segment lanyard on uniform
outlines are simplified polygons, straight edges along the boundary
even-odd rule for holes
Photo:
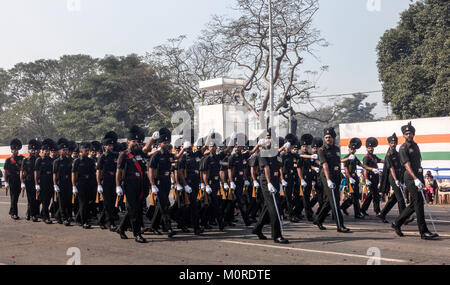
[[[13,157],[11,157],[10,161],[14,164],[16,164],[17,170],[20,171],[20,166],[18,165]]]
[[[128,157],[133,160],[135,166],[139,172],[141,176],[142,177],[143,177],[143,173],[142,169],[140,165],[137,161],[137,160],[134,159],[134,155],[130,154],[132,153],[126,152],[125,152]]]

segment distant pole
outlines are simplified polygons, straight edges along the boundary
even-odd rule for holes
[[[268,0],[269,16],[269,61],[270,59],[269,66],[269,73],[270,71],[269,78],[270,81],[269,86],[270,108],[270,111],[272,112],[274,110],[274,106],[273,89],[273,48],[272,27],[272,7],[271,0]],[[270,123],[272,123],[272,114],[273,113],[270,113]]]

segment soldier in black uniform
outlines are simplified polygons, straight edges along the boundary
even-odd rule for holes
[[[53,160],[50,155],[52,147],[56,143],[50,139],[45,139],[42,143],[43,156],[36,159],[34,176],[36,188],[36,190],[39,194],[39,199],[42,205],[41,212],[41,217],[46,224],[52,224],[49,213],[49,206],[52,199],[54,193],[53,184],[53,179],[52,175],[53,171]]]
[[[163,223],[163,228],[168,231],[168,237],[172,238],[176,234],[171,225],[169,210],[170,205],[169,196],[171,184],[170,173],[171,165],[175,158],[173,154],[170,152],[169,145],[171,138],[171,132],[165,128],[161,128],[159,131],[160,138],[159,139],[159,144],[160,150],[151,156],[148,173],[150,181],[152,193],[157,196],[155,211],[152,218],[150,230],[155,231],[161,222]]]
[[[128,239],[124,232],[130,225],[136,242],[141,243],[145,243],[146,241],[141,234],[141,230],[143,219],[142,215],[143,215],[142,201],[144,198],[144,188],[146,184],[145,177],[147,173],[146,165],[142,156],[142,151],[141,144],[145,137],[144,131],[139,126],[134,126],[129,130],[128,141],[128,149],[120,154],[117,162],[116,181],[116,194],[121,196],[126,195],[126,208],[127,210],[124,218],[120,224],[117,231],[122,239]]]
[[[303,134],[300,140],[301,150],[297,164],[297,171],[299,182],[299,188],[302,187],[302,200],[305,211],[306,216],[308,221],[313,221],[313,212],[311,204],[311,193],[313,177],[313,171],[312,167],[314,162],[317,158],[317,154],[310,154],[308,151],[308,146],[312,144],[313,136],[309,134]],[[297,192],[301,189],[296,189]]]
[[[97,192],[103,196],[103,209],[99,218],[99,227],[103,229],[109,228],[111,232],[116,230],[116,228],[113,216],[114,205],[116,198],[115,188],[116,190],[115,176],[117,164],[118,153],[114,151],[114,148],[117,143],[118,137],[115,132],[112,131],[105,134],[103,141],[105,147],[105,151],[99,158],[97,164],[96,179],[97,177]]]
[[[411,202],[400,214],[392,225],[397,235],[402,236],[401,227],[410,216],[415,212],[416,214],[419,231],[422,239],[433,239],[437,237],[438,233],[431,233],[428,229],[425,221],[424,212],[424,202],[422,193],[424,185],[423,170],[421,166],[421,154],[418,146],[414,141],[415,129],[410,122],[408,124],[401,127],[401,130],[405,139],[405,143],[400,148],[399,152],[401,165],[405,168],[404,179],[406,186],[411,196]]]
[[[394,205],[398,202],[399,213],[402,213],[406,206],[405,195],[404,197],[400,188],[403,181],[403,177],[404,169],[400,162],[400,156],[396,149],[398,143],[398,139],[395,133],[392,136],[388,137],[389,148],[385,158],[385,162],[383,170],[381,186],[381,191],[384,195],[389,193],[391,186],[394,191],[394,195],[391,195],[388,201],[377,217],[381,219],[385,223],[389,222],[385,219],[388,212],[392,209]]]
[[[71,217],[72,207],[72,196],[73,194],[71,174],[72,170],[72,165],[73,159],[69,156],[68,141],[64,138],[60,138],[57,143],[59,149],[61,152],[61,156],[54,160],[53,167],[53,177],[54,189],[57,193],[57,199],[59,207],[56,214],[56,218],[59,224],[64,223],[65,226],[69,226]]]
[[[260,177],[260,183],[264,197],[264,206],[255,228],[253,229],[252,233],[257,235],[259,239],[268,239],[262,234],[262,229],[265,224],[270,223],[272,231],[272,238],[276,243],[287,244],[288,240],[283,237],[281,231],[280,218],[277,212],[273,195],[278,192],[280,183],[280,163],[278,155],[268,156],[262,153],[259,157],[259,167],[263,173]],[[268,150],[272,147],[269,139],[265,139],[262,148]]]
[[[369,187],[369,191],[370,191],[361,207],[361,213],[366,216],[368,216],[367,212],[366,212],[372,200],[375,213],[377,214],[381,211],[380,208],[380,198],[378,186],[379,182],[379,176],[378,163],[383,163],[385,162],[374,154],[374,148],[378,146],[378,142],[376,138],[371,137],[366,140],[367,153],[363,159],[364,171],[364,175],[366,183]]]
[[[322,182],[320,176],[320,171],[321,169],[320,162],[316,159],[312,167],[313,171],[314,169],[313,176],[312,185],[314,189],[315,194],[312,198],[310,202],[311,203],[311,207],[314,207],[317,202],[319,204],[318,209],[317,209],[315,214],[317,215],[320,211],[323,205],[324,201],[324,194]],[[313,141],[311,147],[312,154],[318,154],[318,152],[319,148],[323,146],[323,142],[322,138],[317,137],[313,139]]]
[[[10,194],[11,204],[9,214],[13,220],[19,220],[18,213],[18,209],[17,205],[19,197],[21,190],[20,173],[24,156],[17,154],[22,147],[22,142],[18,139],[13,139],[10,144],[12,156],[7,159],[6,160],[4,165],[5,187],[10,189]]]
[[[286,137],[287,143],[283,146],[285,150],[281,155],[281,163],[280,174],[282,178],[281,183],[284,188],[285,195],[284,197],[286,205],[286,209],[288,217],[291,222],[298,222],[298,219],[294,215],[294,193],[292,193],[296,190],[294,187],[295,179],[294,181],[296,169],[294,167],[294,161],[296,158],[296,156],[291,150],[292,147],[297,144],[297,137],[292,134],[287,134]]]
[[[39,205],[38,200],[36,197],[36,192],[34,175],[34,171],[36,160],[39,155],[41,144],[40,142],[32,138],[28,143],[28,147],[29,157],[25,158],[23,161],[20,178],[21,180],[22,191],[26,191],[28,204],[27,208],[26,219],[30,220],[31,217],[33,222],[38,222],[39,209]]]
[[[256,217],[258,213],[263,207],[264,203],[263,196],[259,182],[261,173],[258,163],[259,161],[259,156],[260,146],[256,145],[255,151],[249,158],[248,162],[250,169],[250,175],[253,181],[252,184],[252,190],[250,202],[249,207],[249,220],[252,222],[256,222]]]
[[[240,140],[238,140],[238,136],[237,134],[231,138],[234,143],[234,152],[230,156],[228,160],[228,177],[229,185],[232,190],[243,220],[245,225],[249,226],[248,216],[247,209],[243,195],[243,191],[245,178],[244,169],[244,160],[247,160],[250,156],[250,152],[242,153],[243,146],[245,141],[246,141],[242,134],[239,136]]]
[[[355,155],[357,149],[361,147],[362,143],[359,138],[351,138],[349,145],[349,154],[346,155],[343,160],[344,162],[345,175],[347,180],[347,184],[351,190],[350,197],[343,202],[341,206],[341,210],[347,215],[348,215],[347,209],[352,205],[353,205],[355,219],[362,219],[364,216],[360,212],[360,205],[359,201],[360,197],[360,191],[359,178],[357,174],[357,166],[363,167],[363,165]]]
[[[322,168],[320,173],[321,181],[327,196],[327,198],[322,208],[313,223],[318,226],[321,231],[326,229],[322,224],[331,209],[334,216],[337,226],[337,231],[346,233],[351,231],[345,227],[341,211],[339,207],[340,203],[340,198],[339,187],[341,180],[341,173],[340,166],[341,162],[340,155],[340,151],[339,147],[335,145],[336,134],[333,128],[326,128],[324,131],[324,139],[325,143],[324,146],[319,149],[318,154]]]
[[[95,161],[91,158],[88,157],[91,144],[88,142],[82,142],[80,145],[80,157],[74,160],[72,170],[72,177],[73,193],[78,196],[80,219],[81,224],[84,229],[89,229],[92,227],[89,223],[89,215],[88,208],[92,198],[91,191],[92,193],[92,180],[95,175]]]

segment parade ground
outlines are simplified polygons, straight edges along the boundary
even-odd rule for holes
[[[353,208],[349,209],[349,216],[345,216],[345,225],[353,231],[349,234],[336,232],[336,227],[330,216],[324,223],[327,230],[321,231],[311,223],[304,220],[299,223],[284,222],[284,236],[291,242],[286,245],[275,244],[270,238],[270,226],[265,226],[264,233],[269,240],[260,240],[251,233],[252,227],[245,227],[240,221],[233,227],[226,228],[224,233],[215,229],[206,231],[200,236],[178,232],[174,239],[169,239],[166,234],[159,236],[148,233],[143,235],[149,242],[145,244],[135,243],[131,232],[127,232],[128,240],[121,240],[118,234],[106,230],[102,230],[97,226],[87,230],[75,225],[67,227],[57,224],[47,225],[42,222],[35,223],[25,220],[26,198],[19,198],[19,212],[20,220],[14,221],[8,216],[9,200],[2,191],[0,199],[0,265],[64,265],[73,262],[74,252],[79,252],[79,264],[84,265],[106,264],[111,265],[129,265],[133,264],[152,265],[316,265],[320,264],[337,265],[363,265],[370,264],[393,265],[441,265],[450,263],[450,205],[430,205],[437,230],[440,236],[439,240],[421,240],[415,221],[402,228],[405,237],[398,237],[388,224],[383,224],[374,214],[371,208],[365,220],[353,220]],[[396,206],[386,217],[391,223],[398,213]],[[427,226],[433,231],[432,225],[425,208]]]

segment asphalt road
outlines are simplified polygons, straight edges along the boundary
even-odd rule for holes
[[[259,240],[241,223],[222,232],[211,230],[198,237],[191,234],[178,233],[172,240],[167,235],[157,236],[150,234],[143,234],[150,241],[145,244],[138,244],[131,238],[132,234],[128,231],[129,240],[121,240],[118,235],[107,230],[102,230],[96,226],[89,230],[85,230],[78,226],[67,227],[57,224],[47,225],[42,222],[36,223],[25,220],[26,198],[20,198],[19,205],[20,220],[14,221],[8,215],[9,199],[1,190],[0,195],[0,265],[26,264],[63,265],[79,256],[75,253],[79,249],[80,263],[84,265],[99,264],[113,264],[206,265],[210,264],[225,265],[304,265],[333,264],[344,265],[348,264],[361,265],[372,263],[399,265],[412,264],[450,264],[450,205],[431,206],[433,216],[440,239],[432,241],[421,240],[415,222],[402,228],[406,237],[397,237],[389,225],[381,223],[374,215],[371,208],[365,220],[354,220],[351,216],[353,209],[349,209],[350,216],[345,216],[345,223],[353,232],[348,234],[338,233],[331,218],[325,221],[326,231],[320,231],[311,223],[306,222],[296,223],[284,222],[284,236],[290,240],[290,244],[279,245],[270,240]],[[398,212],[395,207],[386,219],[393,221]],[[270,227],[266,226],[264,232],[270,238]],[[429,230],[433,230],[431,222],[427,220]]]

